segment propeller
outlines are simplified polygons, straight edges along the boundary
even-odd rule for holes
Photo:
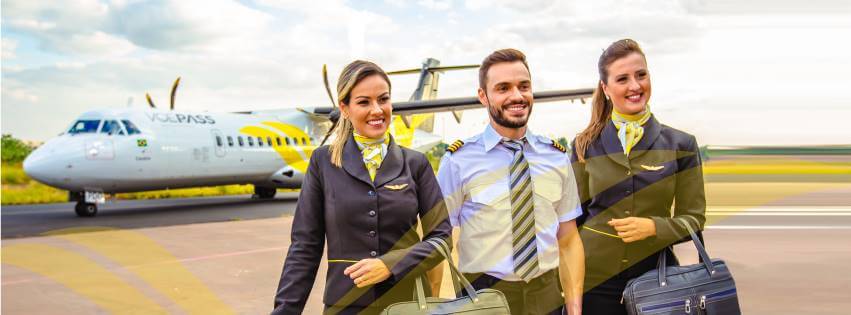
[[[155,109],[156,107],[151,98],[149,94],[146,91],[145,97],[146,95],[146,99],[151,108],[153,108]]]
[[[179,85],[181,78],[182,77],[177,77],[171,89],[170,100],[170,110],[174,110],[176,91]],[[145,93],[146,99],[150,107],[155,109],[157,108],[152,99],[148,92]]]
[[[181,79],[181,77],[177,77],[177,78],[173,84],[171,91],[170,98],[170,110],[174,110],[175,100],[176,91]]]
[[[327,64],[324,64],[322,70],[323,80],[325,88],[333,109],[329,115],[332,125],[319,145],[321,146],[325,143],[338,124],[340,116],[340,111],[337,105],[334,100],[330,87],[328,79],[327,70]]]

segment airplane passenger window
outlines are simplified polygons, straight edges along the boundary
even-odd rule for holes
[[[100,120],[79,120],[73,124],[71,128],[68,131],[69,134],[88,133],[92,133],[96,132],[100,123]]]
[[[218,147],[222,147],[223,146],[223,142],[221,136],[217,135],[216,135],[216,143]]]
[[[262,147],[263,145],[263,139],[261,137],[257,137],[258,146]]]
[[[285,137],[286,143],[288,146],[291,145],[291,142],[289,137]]]
[[[141,132],[133,123],[128,120],[121,120],[121,121],[124,125],[124,126],[127,131],[128,135],[138,134],[142,133]]]
[[[248,141],[248,145],[250,146],[254,146],[254,138],[249,136],[250,137],[246,137]]]
[[[282,141],[280,137],[276,137],[276,140],[277,146],[282,146]]]
[[[103,126],[101,129],[100,133],[105,133],[109,135],[124,135],[124,133],[119,124],[116,120],[108,120],[106,121],[105,121]]]
[[[234,146],[234,142],[232,136],[227,136],[227,138],[228,146],[232,147]]]
[[[268,137],[266,138],[268,146],[273,146],[272,142],[271,137],[266,136]]]
[[[242,136],[238,136],[237,139],[240,147],[244,146],[244,144]]]
[[[302,137],[301,140],[302,138],[302,143],[303,145],[307,145],[307,141],[306,138]]]

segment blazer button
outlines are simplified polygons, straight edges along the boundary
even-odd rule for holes
[[[371,251],[370,254],[370,256],[375,257],[379,254],[375,251]]]
[[[625,213],[626,214],[628,215],[631,214],[630,210],[626,210]]]
[[[368,213],[369,216],[374,217],[376,215],[376,211],[372,210],[371,209]]]
[[[631,190],[626,190],[625,193],[627,195],[631,194]]]
[[[374,196],[375,194],[375,192],[371,190],[366,193],[370,196]]]
[[[376,232],[374,231],[369,231],[369,233],[368,233],[370,237],[374,237],[376,236]]]

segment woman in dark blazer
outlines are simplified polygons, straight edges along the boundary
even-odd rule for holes
[[[344,69],[338,82],[338,94],[342,117],[332,145],[319,147],[311,157],[299,197],[292,228],[291,243],[284,265],[272,314],[301,314],[314,282],[327,239],[328,268],[323,299],[326,314],[376,314],[389,304],[411,300],[415,278],[442,260],[432,246],[421,240],[417,232],[418,217],[422,223],[423,238],[449,238],[451,229],[441,193],[430,164],[423,154],[397,145],[387,131],[391,121],[390,82],[384,71],[372,62],[355,61]]]
[[[651,92],[650,77],[644,54],[635,40],[625,39],[613,43],[601,55],[598,64],[600,80],[593,98],[592,117],[588,127],[574,139],[572,158],[583,208],[583,215],[579,220],[582,225],[580,233],[586,252],[586,275],[583,308],[587,314],[627,314],[621,298],[627,281],[656,267],[658,256],[662,250],[668,250],[668,264],[676,264],[676,257],[669,251],[669,246],[689,235],[684,224],[701,231],[705,220],[705,201],[702,171],[697,144],[694,136],[662,124],[650,113],[648,102]]]

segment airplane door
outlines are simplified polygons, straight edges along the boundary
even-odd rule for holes
[[[214,147],[215,149],[215,155],[220,158],[225,156],[226,153],[225,146],[226,145],[224,136],[222,134],[219,130],[215,129],[214,128],[211,132],[212,134]]]

